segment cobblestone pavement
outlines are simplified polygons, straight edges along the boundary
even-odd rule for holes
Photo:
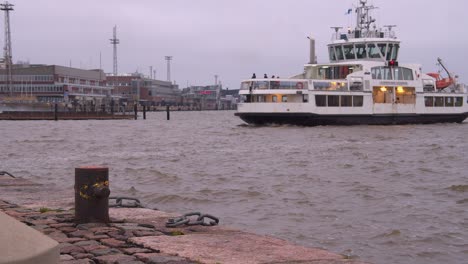
[[[164,233],[157,230],[154,226],[146,224],[130,223],[123,221],[113,221],[109,224],[94,223],[84,224],[74,224],[74,211],[60,211],[48,210],[44,208],[40,211],[36,209],[25,208],[5,201],[0,201],[0,210],[57,241],[60,245],[60,257],[61,263],[74,264],[89,264],[93,263],[100,264],[128,263],[132,264],[143,263],[178,264],[192,264],[199,263],[180,257],[161,253],[156,249],[147,248],[131,243],[129,240],[136,237],[157,236],[162,236],[171,235],[171,233]]]

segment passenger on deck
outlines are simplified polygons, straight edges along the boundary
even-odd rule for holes
[[[256,74],[254,72],[251,78],[252,79],[256,79]]]
[[[264,77],[265,79],[268,78],[267,74],[264,74]]]
[[[272,77],[274,80],[275,76],[276,75],[272,75],[271,79]]]

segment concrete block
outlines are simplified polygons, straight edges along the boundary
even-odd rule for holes
[[[40,264],[59,263],[60,256],[58,243],[52,239],[44,235],[38,231],[28,226],[1,212],[0,213],[0,264]]]

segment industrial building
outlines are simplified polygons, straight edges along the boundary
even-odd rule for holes
[[[117,76],[111,75],[107,75],[107,86],[113,89],[112,96],[120,99],[121,102],[130,104],[137,103],[141,105],[151,106],[172,105],[176,105],[180,104],[180,91],[177,85],[169,81],[156,80],[151,78],[146,77],[139,73],[132,73],[134,74],[118,75]]]
[[[18,64],[12,67],[11,81],[8,81],[7,69],[0,69],[0,97],[8,97],[12,99],[18,99],[42,102],[60,102],[67,103],[92,101],[94,105],[104,103],[106,98],[110,98],[112,88],[106,85],[106,76],[102,70],[87,70],[54,65],[40,65]]]
[[[200,86],[191,86],[183,89],[181,94],[182,100],[182,104],[190,109],[195,110],[231,110],[235,109],[238,101],[238,90],[223,90],[221,84],[216,85]]]

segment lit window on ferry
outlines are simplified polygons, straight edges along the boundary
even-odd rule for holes
[[[401,86],[395,88],[396,92],[396,96],[395,101],[397,104],[414,104],[416,103],[415,88],[409,87],[401,87]]]
[[[463,97],[455,97],[455,105],[456,107],[460,107],[463,106]]]
[[[307,94],[303,94],[303,103],[307,103],[309,100],[309,95]]]
[[[272,102],[277,102],[277,97],[278,96],[274,95],[272,97]]]
[[[288,100],[288,96],[284,95],[282,97],[282,102],[287,102]]]
[[[391,104],[393,101],[393,88],[386,87],[382,86],[383,87],[374,87],[373,92],[373,99],[374,103],[379,104]]]
[[[425,106],[428,107],[433,107],[434,105],[434,97],[430,96],[427,96],[423,99],[425,99]]]
[[[444,107],[444,97],[435,97],[435,107]]]
[[[340,105],[342,107],[352,107],[352,96],[341,96]]]

